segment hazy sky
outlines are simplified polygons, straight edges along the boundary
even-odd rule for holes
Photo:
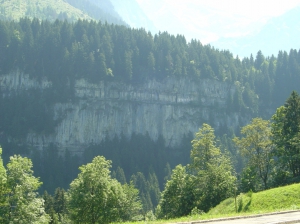
[[[172,34],[184,34],[189,41],[191,38],[200,39],[203,44],[217,40],[221,37],[230,37],[246,35],[259,30],[270,18],[278,16],[297,6],[300,6],[300,0],[288,0],[284,1],[280,0],[183,0],[136,0],[145,13],[154,23],[158,30],[164,31],[166,30]]]

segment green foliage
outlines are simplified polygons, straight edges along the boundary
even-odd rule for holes
[[[126,184],[122,185],[123,190],[125,195],[125,200],[122,202],[120,216],[121,216],[121,220],[126,221],[132,220],[136,220],[139,216],[141,213],[142,205],[139,196],[139,192],[131,182],[130,184]]]
[[[60,188],[56,188],[54,196],[49,195],[46,190],[45,193],[44,191],[43,198],[45,202],[45,211],[51,218],[50,224],[66,223],[70,222],[66,206],[67,206],[66,195],[65,197],[66,192],[62,189]]]
[[[143,173],[139,172],[131,176],[131,181],[134,185],[139,191],[139,193],[143,206],[143,212],[145,213],[149,211],[150,210],[152,210],[153,206],[150,196],[149,189],[149,184],[145,177]]]
[[[251,190],[255,191],[256,190],[260,189],[259,180],[258,182],[257,168],[255,167],[245,166],[240,175],[241,176],[240,181],[240,191],[245,192],[247,192]]]
[[[241,213],[261,213],[281,211],[294,209],[300,207],[300,198],[299,196],[300,184],[294,184],[288,186],[276,188],[271,189],[255,193],[240,194],[237,198],[238,212]],[[228,198],[222,202],[214,208],[209,211],[208,215],[214,215],[218,214],[220,215],[231,214],[235,213],[235,202],[234,198]]]
[[[121,184],[110,176],[111,161],[105,159],[104,157],[98,156],[93,159],[92,163],[89,163],[80,167],[80,172],[77,178],[70,184],[68,204],[71,219],[76,223],[86,222],[87,223],[109,223],[115,221],[122,220],[126,221],[132,219],[131,215],[135,215],[140,208],[140,206],[136,192],[133,187],[127,186],[123,188]]]
[[[164,191],[162,193],[160,202],[159,202],[157,214],[158,218],[163,218],[167,219],[171,218],[184,216],[188,215],[195,206],[196,199],[194,189],[194,181],[192,175],[188,174],[185,167],[179,164],[172,172],[171,179],[167,181]]]
[[[54,200],[52,196],[47,193],[47,191],[45,191],[43,195],[44,204],[45,212],[49,215],[51,219],[50,224],[57,224],[58,222],[58,217],[54,210]]]
[[[1,207],[0,212],[1,220],[0,218],[1,223],[49,223],[50,217],[45,213],[44,206],[44,200],[36,196],[38,196],[36,192],[40,185],[42,184],[39,179],[33,176],[32,163],[30,159],[19,156],[14,156],[10,158],[10,162],[7,164],[6,179],[5,181],[5,170],[1,169],[1,181],[0,186],[2,191],[0,197]]]
[[[218,204],[222,200],[233,195],[236,189],[236,179],[230,159],[224,154],[220,150],[216,145],[214,131],[212,127],[203,123],[203,127],[196,133],[195,138],[192,142],[191,159],[191,164],[188,165],[189,168],[187,173],[186,167],[179,165],[173,170],[170,180],[167,181],[164,191],[162,193],[161,199],[157,209],[158,218],[171,218],[189,215],[196,206],[198,210],[207,211],[212,207]]]
[[[262,180],[264,190],[268,187],[268,178],[270,173],[272,169],[273,157],[272,152],[273,154],[274,147],[271,140],[272,136],[270,122],[259,118],[254,118],[251,123],[243,127],[241,130],[242,138],[235,137],[233,140],[239,149],[242,155],[247,158],[247,165],[248,169],[244,169],[244,175],[242,178],[243,185],[245,185],[245,181],[247,178],[249,182],[249,186],[245,186],[247,190],[258,190],[254,183],[251,179],[256,179],[248,175],[254,174]],[[250,187],[256,187],[254,188],[249,188]]]
[[[272,118],[273,122],[272,127],[272,132],[274,136],[273,141],[276,146],[275,154],[279,159],[279,166],[283,169],[288,169],[293,177],[297,177],[300,176],[300,155],[299,151],[300,135],[300,97],[294,90],[287,100],[284,106],[278,108]]]
[[[121,184],[125,184],[127,182],[126,179],[124,172],[122,168],[118,166],[116,172],[116,178]]]
[[[113,169],[112,176],[122,183],[123,176],[116,173],[121,173],[121,170],[117,167],[121,167],[124,172],[126,181],[132,180],[135,187],[139,189],[139,194],[143,204],[143,213],[145,214],[150,210],[154,210],[158,203],[159,202],[160,192],[166,182],[165,177],[167,175],[171,175],[171,169],[177,164],[187,164],[189,160],[190,143],[192,136],[185,137],[182,142],[186,144],[173,148],[167,147],[161,135],[156,142],[152,140],[149,135],[137,135],[133,134],[129,140],[122,135],[121,138],[107,139],[98,145],[92,145],[86,149],[83,155],[84,161],[85,162],[90,160],[97,155],[101,155],[113,161]],[[170,164],[165,172],[161,172],[166,168],[166,164]]]
[[[190,214],[192,216],[200,215],[204,214],[204,212],[196,207],[194,208],[193,208]]]
[[[93,82],[104,80],[129,81],[133,83],[144,81],[148,78],[163,79],[167,77],[186,77],[196,80],[203,78],[216,79],[222,82],[239,83],[234,94],[233,105],[228,105],[232,111],[248,111],[252,113],[257,113],[262,105],[280,105],[282,98],[274,98],[274,89],[282,84],[282,79],[285,73],[292,85],[299,79],[299,69],[298,52],[292,51],[288,54],[279,55],[277,61],[275,57],[265,58],[260,51],[254,64],[248,57],[242,60],[235,58],[227,51],[220,51],[208,46],[204,46],[198,41],[193,40],[188,44],[184,37],[179,35],[175,37],[165,32],[153,36],[142,29],[137,30],[105,23],[84,20],[80,20],[74,23],[63,22],[58,20],[53,23],[37,20],[21,19],[20,22],[1,21],[0,30],[3,50],[0,54],[1,62],[1,73],[5,74],[17,68],[39,79],[43,76],[54,82],[55,91],[61,97],[71,93],[75,78],[85,78]],[[55,7],[61,8],[60,3],[55,3]],[[72,1],[76,4],[83,5],[78,1]],[[22,52],[22,57],[16,52]],[[4,4],[11,4],[7,0]],[[27,1],[21,4],[28,5]],[[292,71],[295,75],[289,75]],[[287,97],[286,92],[282,96]]]
[[[225,154],[221,153],[220,149],[216,146],[215,139],[214,131],[212,127],[204,123],[203,126],[196,134],[195,138],[192,142],[191,159],[191,169],[193,173],[195,173],[197,183],[195,187],[197,191],[198,201],[197,207],[204,211],[208,211],[212,207],[219,203],[222,200],[230,196],[234,193],[236,186],[235,187],[236,178],[234,175],[233,167],[229,158]]]
[[[207,124],[203,124],[203,127],[196,133],[195,138],[192,142],[191,159],[191,165],[196,171],[201,170],[206,170],[208,167],[209,163],[212,159],[216,158],[221,155],[220,149],[216,147],[215,137],[214,133],[214,129],[209,125]]]
[[[6,196],[9,191],[8,187],[7,186],[7,177],[6,170],[3,164],[2,155],[2,149],[0,146],[0,223],[4,223],[4,220],[8,217],[4,217],[7,215],[7,209],[8,203],[7,198]]]

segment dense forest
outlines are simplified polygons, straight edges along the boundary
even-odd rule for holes
[[[23,144],[26,134],[31,130],[40,133],[52,133],[60,120],[52,120],[54,102],[75,102],[74,88],[75,80],[83,78],[92,83],[113,81],[137,85],[146,82],[150,79],[163,80],[169,77],[196,80],[212,79],[235,85],[236,91],[227,104],[228,111],[269,119],[277,111],[273,117],[274,121],[272,147],[278,149],[274,155],[264,151],[271,160],[266,162],[266,166],[257,172],[255,161],[247,151],[243,152],[247,147],[247,141],[242,138],[244,133],[247,138],[247,131],[231,130],[227,128],[217,133],[216,141],[211,126],[203,126],[210,135],[213,156],[208,156],[209,164],[218,164],[229,171],[228,176],[223,176],[218,179],[232,180],[227,187],[217,192],[219,200],[223,199],[230,195],[233,184],[237,175],[238,191],[257,191],[267,188],[297,181],[299,171],[298,162],[288,159],[296,154],[286,155],[290,147],[294,153],[298,150],[298,144],[299,123],[295,122],[295,127],[290,128],[292,114],[288,106],[296,104],[297,112],[299,99],[295,91],[290,97],[292,90],[300,91],[300,50],[291,49],[289,53],[280,51],[277,55],[266,56],[260,51],[245,58],[234,57],[229,51],[220,50],[208,45],[203,45],[196,39],[188,43],[183,35],[174,36],[164,32],[153,35],[143,29],[134,29],[123,26],[85,20],[72,22],[57,20],[53,22],[24,18],[19,21],[0,21],[0,75],[5,75],[16,70],[20,70],[40,81],[46,78],[53,83],[51,89],[43,89],[30,90],[23,94],[0,89],[2,96],[0,100],[0,143],[3,149],[3,158],[8,170],[21,163],[30,163],[21,157],[9,158],[16,153],[30,158],[32,162],[35,176],[40,177],[43,184],[37,183],[31,191],[49,192],[44,194],[47,203],[58,199],[64,191],[58,187],[69,189],[71,183],[78,175],[78,166],[91,163],[95,157],[95,163],[103,164],[108,186],[114,186],[116,191],[136,194],[132,186],[138,189],[142,207],[137,206],[145,217],[155,215],[149,212],[158,208],[156,216],[164,218],[174,217],[174,211],[179,215],[187,215],[195,208],[206,211],[220,201],[212,199],[217,195],[207,195],[202,192],[190,192],[189,184],[183,185],[182,206],[187,209],[179,212],[175,210],[168,211],[165,205],[169,203],[168,190],[180,182],[174,180],[175,176],[185,178],[187,183],[192,184],[198,178],[196,173],[202,172],[201,180],[209,180],[209,173],[218,174],[217,170],[210,166],[211,172],[207,172],[208,165],[199,166],[197,162],[197,143],[191,143],[195,133],[182,137],[182,144],[174,148],[166,147],[163,137],[154,142],[149,136],[137,135],[133,133],[131,139],[121,138],[107,139],[98,145],[92,144],[81,154],[72,153],[68,150],[60,151],[55,145],[51,145],[42,152]],[[66,212],[50,204],[46,213],[60,214]],[[254,128],[263,122],[263,127],[270,127],[268,122],[253,120]],[[80,169],[83,178],[93,164]],[[183,200],[189,196],[201,198],[201,194],[203,201]],[[112,171],[111,175],[106,173],[111,164],[98,155],[112,161]],[[269,179],[270,166],[275,169],[285,171],[273,173]],[[289,139],[279,138],[283,132]],[[288,102],[280,109],[275,109],[284,104],[290,95]],[[262,145],[259,149],[269,149],[269,146]],[[76,193],[77,184],[71,186]],[[113,182],[115,177],[121,185]],[[178,164],[183,164],[171,172]],[[29,174],[32,165],[28,164]],[[199,134],[200,144],[203,136]],[[279,158],[276,164],[273,158]],[[264,133],[271,133],[268,128]],[[285,161],[290,167],[284,166]],[[61,221],[62,216],[56,218]],[[284,123],[287,116],[288,122]],[[267,138],[272,134],[266,134]]]
[[[239,88],[235,110],[250,110],[254,113],[263,113],[265,108],[275,108],[284,102],[292,89],[298,90],[300,52],[293,49],[289,52],[279,52],[277,56],[271,56],[265,57],[260,50],[255,56],[241,59],[235,57],[228,51],[215,49],[209,45],[202,45],[198,40],[192,40],[189,44],[182,35],[174,36],[165,32],[154,35],[142,29],[134,29],[123,26],[104,24],[99,22],[80,20],[74,23],[57,20],[53,23],[46,21],[41,22],[37,19],[30,20],[25,18],[17,22],[9,22],[1,21],[0,27],[1,41],[1,74],[6,74],[17,68],[39,79],[46,77],[53,82],[61,100],[71,97],[73,84],[75,79],[84,78],[92,82],[96,82],[100,80],[111,80],[136,83],[145,81],[150,78],[163,79],[170,76],[179,77],[189,77],[195,79],[214,79],[235,84]],[[61,87],[68,85],[68,89]],[[61,93],[63,88],[66,93]],[[277,89],[281,90],[279,94]]]

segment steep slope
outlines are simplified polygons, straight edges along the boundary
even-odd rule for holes
[[[263,28],[253,35],[237,38],[224,38],[212,43],[212,45],[218,48],[223,49],[230,49],[233,53],[243,57],[248,57],[251,53],[255,56],[260,49],[264,55],[269,56],[273,54],[276,55],[279,50],[283,50],[288,52],[292,48],[300,49],[300,44],[298,38],[300,30],[300,22],[299,18],[300,12],[300,7],[298,7],[289,11],[283,15],[276,18],[270,20]]]
[[[110,0],[97,1],[95,0],[80,0],[82,1],[74,0],[66,0],[69,4],[81,10],[88,15],[94,19],[99,20],[110,23],[122,25],[127,25],[123,20],[119,14],[115,11],[114,7],[110,1]]]
[[[148,32],[148,30],[152,32],[153,33],[157,33],[157,29],[154,25],[152,21],[148,18],[139,5],[136,0],[125,0],[127,1],[121,0],[111,0],[111,2],[118,13],[123,19],[128,24],[132,27],[135,28],[145,28]],[[90,1],[94,1],[96,0],[92,0]]]
[[[294,184],[292,185],[275,188],[255,193],[250,192],[246,194],[241,194],[236,198],[237,208],[238,212],[245,213],[259,213],[276,211],[293,210],[299,208],[300,204],[300,199],[299,195],[300,189],[300,184]],[[210,210],[208,214],[211,215],[234,214],[236,209],[235,204],[235,198],[230,198],[225,200],[215,207]]]
[[[17,20],[23,17],[33,18],[37,18],[41,20],[46,20],[52,21],[58,19],[62,20],[67,19],[71,21],[75,21],[79,19],[96,20],[100,20],[104,22],[112,23],[120,25],[127,25],[122,19],[119,14],[115,11],[113,6],[109,0],[105,0],[101,2],[92,0],[84,0],[80,1],[76,0],[45,0],[41,1],[35,0],[26,0],[22,1],[16,0],[6,1],[8,0],[2,0],[0,7],[0,19],[5,20]]]
[[[71,20],[76,20],[80,18],[83,19],[93,19],[84,13],[80,10],[72,6],[66,2],[62,0],[46,0],[42,1],[34,0],[21,0],[23,1],[15,0],[2,0],[0,7],[1,14],[0,19],[18,20],[19,18],[26,17],[32,18],[34,17],[42,19],[54,20],[58,18],[63,19],[67,18]]]
[[[51,144],[55,144],[61,150],[66,148],[77,151],[85,148],[90,144],[99,144],[107,138],[112,139],[115,135],[119,136],[123,135],[130,138],[133,133],[137,134],[148,135],[155,141],[162,135],[167,146],[174,147],[180,144],[183,136],[196,132],[203,122],[213,121],[216,129],[226,126],[237,127],[242,119],[247,121],[247,117],[242,118],[239,113],[226,113],[228,98],[236,92],[235,87],[227,83],[211,80],[203,80],[196,82],[187,78],[182,79],[170,78],[160,82],[150,80],[144,84],[136,86],[117,82],[103,82],[92,84],[83,79],[76,80],[75,93],[76,101],[72,103],[55,103],[53,120],[60,121],[53,134],[30,132],[27,136],[27,142],[33,146],[41,149]],[[52,83],[46,80],[42,82],[32,79],[28,75],[16,71],[4,76],[0,76],[0,87],[2,94],[8,91],[13,92],[26,93],[26,90],[40,89],[44,91],[51,89]],[[217,105],[214,110],[210,109]]]

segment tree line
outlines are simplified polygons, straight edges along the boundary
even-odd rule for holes
[[[260,50],[255,56],[251,56],[241,59],[233,56],[229,51],[216,49],[209,45],[202,45],[200,41],[193,39],[188,43],[183,35],[174,36],[164,32],[153,35],[143,29],[135,29],[124,26],[92,21],[80,20],[76,22],[60,21],[51,22],[43,20],[23,18],[18,21],[0,21],[0,74],[7,74],[13,70],[18,69],[38,79],[46,77],[53,82],[53,97],[61,101],[72,98],[75,79],[84,78],[92,82],[97,82],[101,80],[106,80],[139,83],[153,78],[162,79],[169,77],[199,79],[214,79],[223,82],[228,82],[236,86],[237,92],[233,99],[234,105],[230,109],[237,111],[247,111],[255,114],[264,112],[269,107],[275,109],[283,103],[292,89],[299,90],[298,86],[300,69],[300,51],[293,49],[288,52],[279,52],[277,56],[265,57]],[[277,89],[282,89],[279,94]]]

